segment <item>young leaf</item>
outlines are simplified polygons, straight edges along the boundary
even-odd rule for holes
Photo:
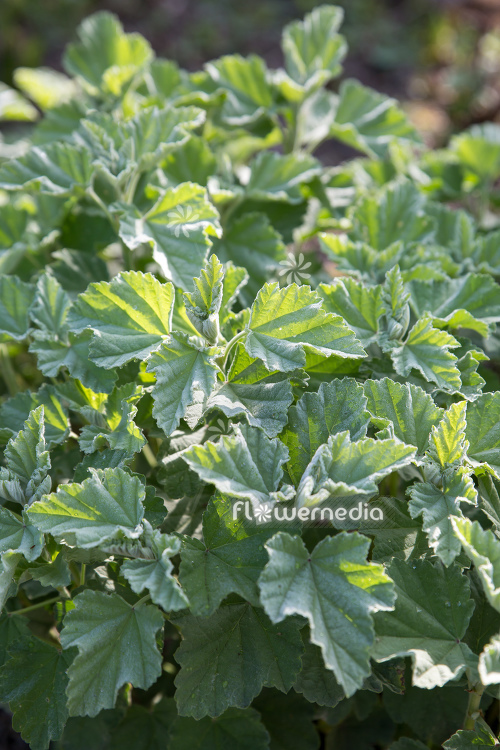
[[[108,369],[118,367],[135,358],[142,359],[161,344],[162,340],[169,332],[174,290],[170,283],[162,284],[150,274],[130,271],[121,273],[110,282],[92,283],[85,293],[79,296],[69,316],[69,323],[76,332],[89,327],[94,331],[94,337],[90,349],[91,358],[99,365]]]
[[[376,340],[379,329],[379,320],[386,310],[382,297],[382,286],[368,287],[349,278],[335,280],[332,284],[319,284],[318,294],[324,299],[323,307],[327,312],[342,316],[364,347]]]
[[[273,622],[281,622],[287,615],[298,614],[308,619],[311,629],[311,641],[321,647],[326,667],[332,671],[348,697],[357,691],[370,672],[369,654],[374,642],[373,611],[392,609],[394,599],[392,583],[381,566],[366,562],[370,541],[361,535],[342,532],[336,536],[323,539],[310,554],[300,538],[278,532],[266,545],[270,559],[259,580],[262,605]]]
[[[217,495],[211,499],[203,516],[203,542],[193,538],[185,538],[183,543],[179,576],[182,585],[191,603],[191,611],[196,616],[208,616],[214,612],[226,596],[234,592],[255,606],[259,604],[257,580],[267,560],[267,555],[263,546],[265,542],[273,534],[271,530],[248,524],[244,518],[233,519],[233,501],[229,497]]]
[[[330,383],[321,383],[317,393],[305,393],[297,403],[289,411],[288,422],[281,439],[289,449],[290,457],[287,469],[294,483],[298,484],[300,479],[318,448],[332,435],[349,429],[351,439],[356,440],[365,437],[370,415],[366,412],[366,399],[363,394],[363,388],[352,379],[347,378],[342,380],[333,379]]]
[[[222,302],[224,271],[223,267],[215,255],[212,255],[201,272],[200,276],[193,279],[194,293],[184,293],[184,299],[186,307],[186,313],[190,321],[201,335],[211,344],[217,343],[220,334],[219,321],[219,313]]]
[[[6,470],[0,469],[0,495],[4,494],[9,499],[20,503],[33,502],[45,492],[49,491],[51,486],[51,479],[47,475],[51,465],[50,457],[45,439],[44,406],[42,405],[30,412],[23,429],[15,437],[11,438],[4,451]],[[19,491],[14,494],[13,482]]]
[[[77,193],[82,194],[92,181],[93,173],[91,152],[83,146],[77,146],[71,143],[61,142],[56,142],[43,147],[33,147],[25,155],[11,161],[5,162],[0,168],[0,188],[7,190],[31,190],[45,194],[64,197]]]
[[[124,451],[129,457],[141,450],[146,441],[141,429],[133,422],[137,411],[135,404],[143,395],[143,388],[132,383],[115,389],[106,401],[105,410],[104,425],[98,417],[102,416],[96,411],[95,415],[97,424],[85,425],[81,431],[79,441],[80,448],[85,453],[89,453],[109,447],[113,450]],[[90,410],[85,413],[90,417]]]
[[[300,668],[300,658],[303,648],[297,620],[290,620],[279,626],[273,625],[263,611],[246,603],[227,603],[209,617],[199,618],[189,615],[182,616],[173,620],[182,630],[183,640],[175,655],[176,661],[182,666],[175,681],[177,687],[176,699],[180,715],[191,716],[197,720],[207,715],[214,717],[219,716],[229,707],[246,708],[261,690],[263,686],[274,687],[288,693]]]
[[[48,447],[61,443],[65,440],[69,432],[69,427],[67,413],[53,387],[44,385],[35,393],[28,391],[21,393],[6,401],[0,407],[0,435],[8,439],[17,434],[23,427],[25,421],[29,418],[30,412],[43,404],[44,412],[45,440]]]
[[[99,470],[91,469],[91,477],[80,484],[64,484],[59,486],[57,492],[46,496],[41,500],[31,505],[28,511],[28,518],[39,530],[49,532],[57,539],[68,545],[89,549],[105,543],[120,534],[126,539],[137,539],[142,532],[141,522],[144,515],[143,500],[145,496],[145,489],[139,478],[130,474],[119,468]]]
[[[264,61],[254,54],[245,59],[239,55],[227,55],[215,61],[206,64],[207,73],[215,84],[225,90],[226,96],[222,110],[222,116],[229,125],[249,125],[258,119],[273,106],[273,93],[270,84],[267,80],[267,71]]]
[[[291,371],[306,364],[306,351],[327,357],[334,355],[344,358],[356,359],[367,356],[352,332],[344,323],[342,318],[324,312],[319,297],[307,287],[299,287],[295,283],[281,290],[276,282],[265,285],[258,295],[251,310],[245,347],[250,356],[260,358],[269,370]]]
[[[246,188],[248,198],[259,201],[284,201],[293,204],[303,202],[303,197],[299,187],[303,184],[309,182],[320,173],[320,166],[316,159],[308,155],[294,154],[281,155],[275,152],[269,151],[260,153],[250,165],[250,178]]]
[[[375,616],[376,639],[373,653],[375,660],[382,661],[396,657],[410,655],[413,662],[413,684],[421,688],[430,689],[437,686],[441,687],[449,681],[457,678],[469,667],[475,667],[475,657],[463,640],[474,607],[468,582],[456,564],[446,568],[438,563],[434,565],[428,561],[415,560],[410,562],[394,561],[387,571],[394,582],[397,596],[394,612],[380,613]]]
[[[13,726],[30,745],[33,750],[46,750],[52,740],[60,740],[68,715],[66,689],[68,682],[66,672],[72,660],[70,653],[63,652],[35,637],[18,641],[9,647],[9,659],[0,670],[0,690],[3,701],[8,702],[13,715]]]
[[[452,405],[444,414],[438,425],[432,427],[429,443],[429,457],[442,469],[455,468],[461,465],[465,459],[468,445],[465,439],[467,402],[459,402]]]
[[[169,436],[178,426],[181,418],[185,419],[193,429],[201,418],[207,404],[207,400],[215,386],[218,370],[214,357],[216,353],[215,348],[203,346],[189,338],[187,334],[173,333],[163,343],[158,350],[151,355],[148,361],[147,372],[153,372],[157,378],[152,393],[154,403],[153,414],[160,428]]]
[[[142,604],[137,607],[132,606],[116,594],[107,594],[97,591],[85,590],[74,598],[75,608],[66,615],[60,640],[65,650],[76,646],[79,652],[68,670],[69,685],[67,689],[69,713],[74,716],[96,716],[102,709],[114,707],[119,688],[129,681],[137,688],[147,689],[161,673],[161,656],[156,644],[156,634],[163,624],[163,619],[157,607]]]

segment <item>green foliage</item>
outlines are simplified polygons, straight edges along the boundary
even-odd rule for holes
[[[114,16],[101,12],[86,20],[63,58],[67,75],[21,69],[14,77],[20,92],[0,90],[0,111],[31,124],[9,160],[0,155],[0,446],[0,702],[10,704],[14,725],[35,750],[82,748],[260,749],[338,747],[395,748],[494,746],[488,703],[500,686],[500,564],[499,237],[491,210],[486,224],[476,205],[498,178],[498,126],[482,126],[454,138],[450,147],[435,155],[413,149],[418,137],[399,104],[351,80],[326,88],[339,75],[346,50],[340,9],[321,5],[283,31],[284,69],[272,70],[257,56],[227,55],[193,74],[157,58],[142,36],[125,33]],[[363,155],[335,168],[324,168],[313,152],[334,137]],[[445,165],[454,165],[453,210]]]

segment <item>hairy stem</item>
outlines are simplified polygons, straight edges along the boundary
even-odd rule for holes
[[[467,713],[464,724],[464,729],[469,730],[474,730],[476,721],[480,716],[480,711],[479,709],[481,700],[485,687],[480,684],[476,684],[469,692],[469,698],[467,710]]]

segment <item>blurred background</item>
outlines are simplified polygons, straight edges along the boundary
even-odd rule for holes
[[[450,134],[473,123],[500,118],[500,0],[337,0],[336,4],[345,7],[346,20],[343,30],[351,48],[345,71],[378,90],[403,100],[413,120],[431,145],[441,145]],[[117,12],[127,31],[139,31],[151,42],[158,55],[174,59],[189,70],[197,69],[207,60],[232,52],[258,52],[273,66],[281,65],[279,41],[283,25],[321,3],[310,0],[252,0],[246,3],[232,0],[42,0],[0,0],[0,79],[10,84],[15,67],[48,65],[58,69],[64,44],[74,36],[76,26],[87,15],[99,9]]]

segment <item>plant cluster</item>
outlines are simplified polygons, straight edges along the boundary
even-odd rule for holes
[[[13,712],[14,725],[34,750],[96,748],[239,750],[342,748],[407,750],[494,747],[500,679],[500,402],[499,380],[500,232],[496,229],[496,182],[500,176],[500,130],[494,124],[472,128],[440,152],[426,152],[398,104],[349,79],[332,91],[346,50],[339,9],[324,5],[283,31],[284,69],[269,70],[259,57],[226,56],[189,75],[168,60],[156,59],[144,37],[124,33],[115,17],[102,12],[86,19],[63,59],[68,76],[48,70],[23,70],[3,95],[12,119],[40,120],[26,137],[12,143],[0,167],[0,375],[5,386],[0,415],[3,456],[0,472],[0,698]],[[383,520],[344,521],[271,523],[234,516],[234,504],[243,501],[254,507],[297,509],[365,503],[383,510]],[[337,139],[364,155],[339,166],[327,168],[312,154],[327,139]]]

